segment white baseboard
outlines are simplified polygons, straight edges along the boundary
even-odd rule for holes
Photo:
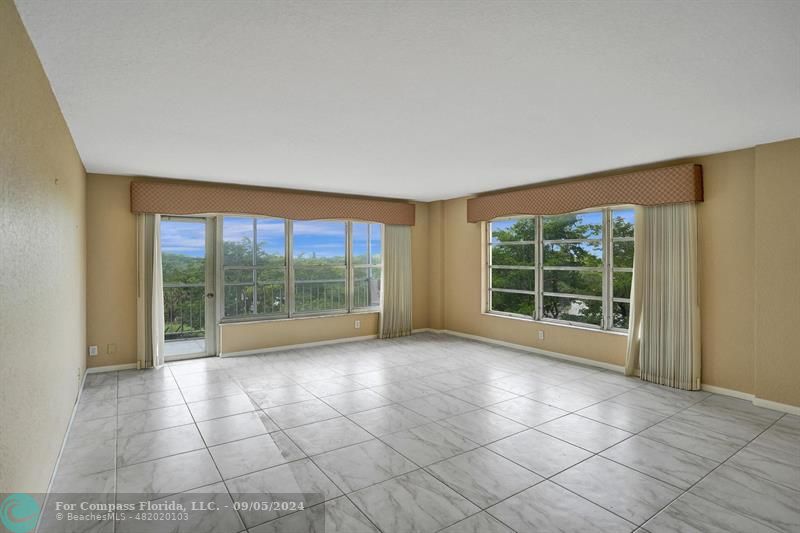
[[[756,397],[753,400],[753,404],[757,406],[787,413],[794,415],[800,416],[800,406],[796,406],[772,401]]]
[[[577,363],[589,366],[592,366],[620,373],[624,373],[624,367],[619,365],[597,361],[585,358],[541,349],[480,336],[460,332],[451,330],[428,330],[464,338],[511,348],[536,354]]]
[[[111,365],[87,368],[86,373],[97,373],[117,371],[123,370],[136,369],[138,367],[137,363],[131,363],[127,364]]]
[[[751,394],[735,390],[706,384],[702,384],[700,388],[704,391],[711,392],[717,394],[733,397],[753,402],[755,398],[753,394]]]
[[[412,333],[432,332],[460,337],[516,349],[555,358],[597,367],[616,372],[624,372],[623,366],[600,362],[580,357],[535,348],[481,336],[450,330],[438,330],[429,328],[414,329]],[[755,395],[731,389],[705,384],[700,387],[705,391],[750,401],[757,406],[800,416],[800,406],[785,404],[755,397]]]
[[[297,344],[277,346],[273,347],[235,352],[220,353],[220,357],[234,357],[261,354],[273,352],[299,349],[320,346],[352,342],[364,341],[378,338],[376,334],[363,336],[350,337]]]
[[[72,408],[72,410],[66,431],[62,437],[61,445],[52,471],[50,477],[44,501],[42,501],[42,508],[45,508],[48,496],[52,490],[53,485],[67,441],[68,436],[70,433],[81,398],[85,383],[86,376],[88,373],[88,369],[83,374],[79,388],[79,390]],[[40,522],[36,526],[35,533],[38,533]]]

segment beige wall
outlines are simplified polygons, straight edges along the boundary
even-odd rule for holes
[[[800,349],[795,335],[800,325],[800,219],[797,212],[800,207],[800,138],[790,141],[759,146],[755,150],[755,351],[756,355],[755,376],[755,393],[757,397],[785,404],[800,405]]]
[[[618,365],[624,364],[626,337],[622,335],[532,322],[527,320],[493,316],[482,313],[482,224],[471,224],[466,221],[466,198],[443,201],[444,248],[442,274],[444,293],[443,329],[472,334],[541,349]],[[538,340],[539,330],[544,331],[544,340]]]
[[[98,345],[99,356],[87,358],[87,364],[91,367],[136,363],[137,318],[136,313],[136,217],[130,211],[130,182],[137,178],[121,176],[88,174],[87,183],[87,312],[87,345]],[[222,353],[254,350],[278,346],[377,334],[377,314],[358,315],[363,324],[359,330],[354,328],[355,316],[308,318],[297,321],[279,320],[225,325],[221,336]],[[417,225],[412,232],[412,240],[414,292],[414,328],[425,328],[428,323],[426,293],[427,293],[428,257],[427,204],[417,204]],[[109,353],[109,345],[113,345],[113,353]]]
[[[87,345],[98,345],[98,356],[87,358],[87,365],[91,367],[137,363],[137,319],[136,218],[130,211],[129,177],[87,174]]]
[[[355,313],[350,314],[254,322],[225,324],[220,327],[220,344],[222,354],[228,354],[284,346],[350,338],[378,334],[379,313]],[[361,328],[355,329],[355,320],[361,321]]]
[[[800,251],[800,230],[795,212],[800,204],[800,139],[737,151],[639,167],[644,168],[691,161],[703,165],[705,200],[699,207],[699,280],[702,321],[702,375],[703,383],[800,406],[800,359],[790,332],[800,321]],[[430,327],[467,333],[617,365],[623,365],[627,336],[482,314],[482,225],[466,223],[466,198],[433,203],[429,206],[430,246]],[[544,331],[544,340],[538,340],[538,330]],[[440,303],[436,287],[443,287]],[[433,252],[441,246],[442,254]]]
[[[46,491],[80,385],[85,363],[85,172],[47,78],[11,0],[0,0],[0,181],[0,395],[0,492],[41,492]]]

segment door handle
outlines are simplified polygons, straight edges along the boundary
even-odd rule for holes
[[[214,293],[212,292],[210,292],[206,294],[206,298],[212,298],[214,297]]]

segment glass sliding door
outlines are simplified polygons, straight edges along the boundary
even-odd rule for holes
[[[205,218],[189,217],[162,217],[160,229],[164,304],[164,325],[165,359],[172,360],[211,355],[216,352],[215,342],[213,252],[214,240],[213,235],[214,225]]]

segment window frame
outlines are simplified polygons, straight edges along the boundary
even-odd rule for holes
[[[320,221],[343,222],[345,226],[345,288],[347,304],[343,309],[298,312],[295,308],[295,277],[293,251],[293,228],[294,220],[274,217],[232,214],[217,215],[216,252],[219,275],[217,277],[217,292],[221,297],[217,299],[219,323],[237,323],[323,316],[331,316],[355,313],[376,312],[382,307],[383,301],[382,286],[378,306],[354,307],[354,268],[360,266],[380,269],[382,285],[385,247],[384,242],[385,225],[381,223],[355,220],[329,219],[319,219]],[[255,264],[255,248],[257,244],[257,221],[263,219],[284,221],[284,290],[286,297],[286,311],[278,313],[254,313],[245,315],[227,316],[225,312],[225,274],[226,268],[224,264],[224,220],[226,218],[245,218],[252,219],[254,228],[254,263],[252,267],[231,266],[226,270],[250,270],[256,274],[259,269]],[[354,222],[380,226],[381,254],[380,263],[365,265],[354,265],[352,258],[352,233]],[[371,250],[372,243],[368,242],[368,250]],[[257,287],[255,277],[253,287]],[[368,238],[372,235],[368,229]]]
[[[538,267],[540,259],[538,251],[541,234],[540,221],[535,216],[525,216],[523,217],[514,217],[500,218],[494,220],[525,219],[535,219],[536,240],[504,241],[493,244],[491,230],[487,229],[487,259],[486,263],[487,271],[487,308],[494,314],[505,316],[521,318],[534,318],[534,317],[518,313],[491,310],[493,295],[493,291],[508,294],[527,294],[534,297],[534,312],[539,304],[538,290],[540,286]],[[492,271],[496,268],[502,270],[525,270],[534,272],[534,281],[533,290],[505,289],[492,287]],[[495,245],[510,246],[533,246],[533,265],[529,266],[515,265],[493,265],[493,249]],[[491,228],[491,224],[487,224],[487,228]]]
[[[519,318],[550,324],[578,327],[601,331],[627,333],[627,329],[614,327],[613,318],[613,306],[615,302],[630,303],[630,298],[618,298],[613,296],[613,273],[618,272],[632,272],[633,268],[613,266],[613,243],[618,242],[634,242],[634,237],[613,237],[613,211],[629,210],[634,206],[624,205],[616,205],[599,208],[592,208],[565,214],[601,213],[602,229],[600,238],[592,239],[544,239],[543,231],[543,219],[550,215],[530,215],[502,217],[486,222],[484,235],[486,259],[484,263],[485,288],[486,286],[484,313],[492,315]],[[492,259],[492,223],[500,220],[534,219],[536,226],[536,239],[532,241],[513,241],[519,244],[528,243],[535,247],[533,267],[523,267],[494,265]],[[581,244],[584,243],[599,243],[602,248],[602,267],[544,266],[544,249],[547,244]],[[544,290],[544,271],[578,271],[595,272],[601,274],[602,287],[600,296],[559,293]],[[543,310],[545,296],[598,301],[602,302],[602,317],[599,325],[587,322],[544,317]],[[534,269],[534,291],[510,289],[497,289],[492,287],[492,272],[493,268],[516,269]],[[534,313],[529,315],[496,310],[492,309],[492,292],[520,293],[534,295]]]

